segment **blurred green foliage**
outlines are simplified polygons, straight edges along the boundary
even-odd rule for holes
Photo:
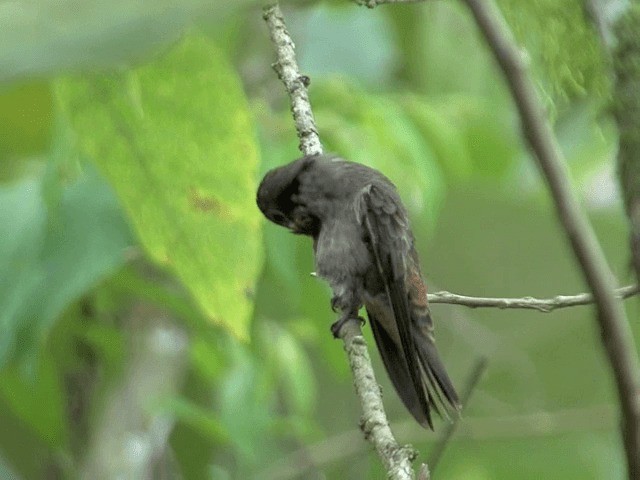
[[[597,34],[596,26],[590,21],[587,3],[579,0],[565,0],[561,2],[553,0],[537,0],[524,3],[511,0],[503,0],[499,3],[517,38],[527,50],[531,56],[538,84],[548,97],[548,107],[553,110],[564,108],[573,101],[586,98],[602,101],[606,100],[610,94],[610,78],[607,72],[607,62],[604,49]]]
[[[305,478],[384,478],[379,461],[357,431],[359,413],[341,343],[332,340],[328,287],[310,274],[314,269],[310,242],[263,221],[254,203],[255,188],[264,171],[297,158],[297,141],[284,91],[270,67],[274,54],[257,3],[203,0],[147,2],[43,1],[34,4],[20,0],[0,6],[0,327],[0,478],[76,478],[86,465],[98,422],[108,410],[109,393],[124,383],[141,348],[132,337],[140,304],[155,305],[190,338],[184,378],[173,394],[146,394],[143,423],[151,428],[164,420],[172,426],[168,448],[160,448],[153,472],[190,479]],[[287,2],[285,12],[304,73],[312,77],[310,93],[324,148],[381,170],[395,181],[408,206],[430,288],[480,296],[551,296],[582,291],[585,286],[519,132],[518,121],[503,82],[466,11],[456,2],[438,2],[359,9],[347,2]],[[441,305],[433,306],[439,346],[455,383],[461,387],[478,355],[489,357],[489,367],[465,413],[465,422],[484,421],[482,430],[463,426],[445,454],[434,478],[497,479],[621,479],[624,474],[615,410],[615,395],[590,308],[573,308],[546,315],[523,311],[469,310]],[[608,96],[609,80],[597,37],[579,2],[510,2],[499,2],[519,41],[527,48],[538,84],[581,195],[620,283],[628,278],[625,221],[612,177],[617,133],[600,107]],[[439,435],[412,424],[373,354],[389,415],[402,443],[412,442],[425,461]],[[637,302],[627,302],[630,318],[638,318]],[[166,365],[157,365],[148,375],[161,375]]]

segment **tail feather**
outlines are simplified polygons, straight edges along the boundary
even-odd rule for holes
[[[419,392],[409,374],[404,351],[399,341],[389,331],[390,326],[385,323],[385,315],[379,311],[372,315],[373,308],[367,308],[368,315],[375,340],[387,373],[404,405],[420,425],[433,429],[433,424],[431,411],[435,411],[441,417],[448,418],[457,415],[461,408],[457,393],[439,357],[437,349],[432,337],[416,326],[412,330],[415,348],[414,354],[414,363],[420,366],[422,384]],[[426,402],[427,408],[422,408]]]
[[[380,318],[372,315],[371,310],[367,309],[369,320],[377,347],[390,379],[392,382],[398,395],[407,409],[421,426],[433,429],[432,419],[428,408],[424,409],[418,395],[424,395],[424,392],[416,392],[413,381],[408,371],[403,350],[398,341],[394,341],[387,331],[384,324],[380,322]]]
[[[421,330],[414,328],[415,342],[418,358],[426,377],[428,386],[424,386],[437,398],[437,402],[431,404],[436,411],[444,413],[447,418],[451,414],[457,415],[461,408],[460,402],[456,391],[441,361],[435,344],[429,336],[424,334]]]

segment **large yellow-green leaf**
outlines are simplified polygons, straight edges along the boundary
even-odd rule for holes
[[[97,164],[114,187],[143,245],[153,260],[172,269],[182,281],[210,319],[225,326],[239,337],[245,337],[252,305],[249,295],[261,265],[259,212],[254,204],[258,156],[253,127],[241,85],[231,66],[211,41],[198,34],[191,34],[163,56],[137,69],[115,73],[64,79],[57,82],[56,91],[62,111],[71,122],[81,152]]]

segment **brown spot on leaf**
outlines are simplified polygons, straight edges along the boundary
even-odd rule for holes
[[[210,212],[223,217],[228,217],[230,214],[223,204],[213,197],[208,195],[204,194],[194,187],[191,187],[189,191],[189,201],[192,207],[193,207],[197,210],[205,212]]]

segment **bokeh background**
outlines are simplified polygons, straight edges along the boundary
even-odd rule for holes
[[[332,339],[328,287],[309,274],[313,271],[311,242],[265,222],[254,204],[256,186],[265,171],[300,156],[285,90],[270,67],[275,57],[258,1],[11,0],[0,4],[0,479],[81,478],[292,479],[385,478],[378,459],[358,431],[359,410],[341,343]],[[294,1],[282,4],[303,73],[311,78],[310,95],[325,150],[379,169],[393,179],[408,206],[429,288],[477,296],[553,296],[586,290],[540,177],[520,136],[517,117],[504,82],[465,8],[450,0],[366,9],[344,1]],[[431,465],[435,479],[622,479],[624,470],[615,392],[591,306],[546,313],[433,305],[438,345],[452,378],[462,390],[479,358],[487,358],[487,367],[440,462]],[[611,84],[607,58],[583,1],[573,0],[498,1],[528,56],[534,78],[570,167],[574,183],[620,284],[631,282],[626,222],[618,191],[615,167],[616,129],[609,115]],[[428,461],[446,424],[440,420],[434,433],[415,425],[393,392],[365,327],[389,416],[400,443],[411,443],[419,452],[419,461]],[[640,339],[637,300],[625,302],[636,338]]]

